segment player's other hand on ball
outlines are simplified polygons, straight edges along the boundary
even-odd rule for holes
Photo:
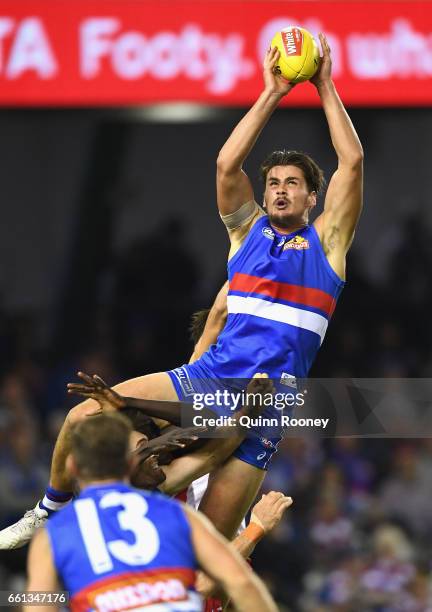
[[[331,50],[327,40],[324,34],[320,33],[319,36],[322,52],[321,60],[320,61],[320,65],[316,73],[310,80],[317,88],[321,86],[327,82],[331,81],[332,60],[331,59]]]
[[[268,93],[277,94],[281,96],[281,97],[287,94],[294,86],[294,84],[287,81],[275,73],[276,65],[280,56],[280,53],[276,46],[267,50],[264,61],[263,68],[263,74],[265,89]]]
[[[269,405],[269,395],[273,395],[275,391],[272,380],[270,380],[267,373],[256,373],[249,383],[246,390],[246,407],[250,416],[255,417],[259,416],[265,407]]]
[[[207,427],[191,427],[189,428],[177,428],[149,441],[148,443],[139,445],[132,453],[139,455],[143,460],[151,454],[158,455],[160,464],[167,464],[171,461],[167,461],[165,455],[183,449],[189,448],[199,439],[199,435],[207,431]],[[162,459],[162,454],[164,458]]]
[[[115,411],[125,407],[126,405],[124,398],[115,391],[101,378],[95,374],[91,377],[83,372],[76,373],[83,383],[67,383],[68,393],[96,400],[99,405],[97,408],[88,412],[87,416],[98,414],[103,411]]]
[[[253,377],[250,381],[247,388],[247,393],[271,394],[275,394],[275,389],[272,381],[266,373],[255,373]]]
[[[261,500],[253,507],[251,517],[251,522],[255,522],[263,529],[265,533],[268,533],[278,525],[281,520],[286,509],[290,507],[293,502],[292,498],[286,496],[280,492],[271,491],[267,494],[262,495]]]

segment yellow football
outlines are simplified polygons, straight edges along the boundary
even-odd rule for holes
[[[271,42],[271,47],[277,47],[280,52],[280,57],[274,71],[287,80],[293,83],[297,83],[308,80],[313,77],[319,67],[320,55],[318,46],[312,34],[305,29],[297,26],[289,26],[276,33]]]

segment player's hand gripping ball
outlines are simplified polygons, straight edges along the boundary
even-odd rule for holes
[[[318,46],[313,36],[306,29],[295,26],[290,26],[276,33],[271,42],[271,47],[277,47],[280,53],[280,57],[275,67],[274,71],[288,81],[292,83],[298,83],[308,80],[313,77],[319,67],[320,59],[320,55]]]

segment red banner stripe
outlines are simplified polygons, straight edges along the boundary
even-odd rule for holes
[[[230,283],[230,290],[269,296],[276,300],[283,300],[319,309],[324,312],[330,317],[335,309],[336,302],[333,296],[319,289],[311,288],[273,281],[268,279],[241,273],[236,273]]]
[[[99,0],[2,0],[0,19],[0,106],[69,105],[130,105],[177,101],[221,105],[251,105],[263,91],[262,60],[273,36],[288,25],[302,26],[317,36],[319,31],[326,32],[332,52],[332,75],[342,99],[346,105],[430,105],[432,101],[432,47],[431,43],[432,3],[423,1],[322,1],[293,2],[265,0]],[[281,101],[282,105],[316,106],[321,104],[314,86],[303,82]]]

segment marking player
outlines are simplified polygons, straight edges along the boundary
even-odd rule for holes
[[[323,339],[338,297],[344,285],[346,255],[352,241],[362,205],[363,151],[357,135],[332,82],[330,49],[324,36],[320,35],[323,57],[319,68],[312,80],[323,106],[338,164],[329,184],[322,213],[309,225],[309,215],[315,207],[323,182],[322,172],[312,159],[299,152],[276,151],[263,163],[264,195],[263,209],[256,203],[251,183],[241,167],[281,99],[294,87],[273,73],[280,53],[276,48],[268,50],[264,62],[264,89],[257,101],[236,127],[219,153],[217,164],[217,190],[219,211],[228,230],[231,244],[228,266],[229,293],[227,322],[215,345],[198,360],[173,371],[147,375],[117,385],[115,389],[124,396],[161,400],[187,400],[189,393],[199,393],[227,387],[229,379],[250,379],[256,370],[265,372],[277,383],[291,377],[306,377]],[[256,495],[265,475],[265,470],[272,453],[276,450],[277,439],[266,439],[259,435],[246,439],[228,461],[214,471],[200,508],[223,534],[231,538]],[[21,520],[20,535],[11,527],[0,532],[0,548],[20,547],[38,523],[50,512],[62,507],[72,496],[72,482],[64,466],[69,453],[71,425],[95,408],[92,400],[87,400],[70,411],[57,441],[53,457],[50,486],[43,500]],[[185,378],[194,383],[186,389]]]

